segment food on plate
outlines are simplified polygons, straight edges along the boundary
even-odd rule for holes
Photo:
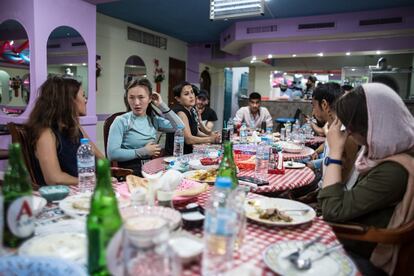
[[[293,221],[292,217],[289,216],[285,214],[281,211],[276,208],[268,208],[264,209],[260,207],[258,203],[254,200],[249,200],[248,203],[249,205],[253,206],[258,214],[260,219],[262,219],[272,221],[276,221],[291,222]]]
[[[196,196],[204,192],[208,189],[208,184],[204,183],[202,183],[199,185],[188,188],[184,188],[179,190],[178,190],[174,192],[174,196],[183,196],[187,197]]]
[[[131,193],[136,189],[140,187],[145,188],[143,189],[148,189],[148,183],[149,183],[147,179],[143,178],[133,175],[127,175],[126,178],[126,180],[129,192],[131,192]]]
[[[90,203],[91,199],[89,196],[84,196],[86,197],[80,197],[73,201],[72,206],[74,209],[84,211],[89,211],[90,207]]]
[[[218,170],[216,169],[213,169],[205,171],[203,170],[198,170],[194,172],[195,173],[190,176],[190,178],[193,180],[205,182],[214,182],[216,178]]]
[[[200,159],[200,163],[204,166],[215,165],[219,164],[220,160],[220,158],[214,158],[206,157],[208,158],[204,158]]]

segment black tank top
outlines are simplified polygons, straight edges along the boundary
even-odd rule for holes
[[[77,150],[80,144],[80,140],[83,136],[82,132],[79,130],[80,137],[75,143],[68,137],[56,129],[52,129],[53,132],[56,138],[57,146],[56,150],[59,163],[60,167],[63,172],[67,173],[72,176],[76,177],[78,176],[77,165]],[[38,159],[36,157],[35,162],[35,175],[38,185],[42,186],[47,185],[44,179],[40,166]]]
[[[197,136],[198,130],[198,124],[195,112],[191,112],[181,105],[177,105],[173,107],[172,108],[172,109],[175,113],[182,112],[186,115],[189,123],[191,133],[193,136]],[[173,154],[174,142],[174,133],[167,133],[166,138],[165,151],[166,155],[171,155]],[[188,154],[193,152],[193,146],[190,144],[184,143],[184,154]]]

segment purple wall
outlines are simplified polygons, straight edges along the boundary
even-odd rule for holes
[[[35,0],[4,0],[0,2],[0,23],[9,19],[14,19],[20,22],[26,30],[29,38],[31,54],[31,65],[30,69],[31,77],[31,95],[28,107],[24,113],[18,117],[10,117],[2,113],[0,115],[0,124],[4,124],[10,121],[18,123],[24,123],[27,119],[37,96],[37,88],[46,80],[47,74],[47,49],[46,47],[49,36],[54,29],[60,26],[70,26],[79,32],[84,39],[88,50],[88,64],[95,64],[96,48],[96,6],[80,0],[43,0],[39,1]],[[87,106],[88,115],[81,118],[81,122],[90,135],[95,139],[96,112],[95,89],[95,66],[88,66],[89,100]]]
[[[24,113],[17,117],[11,117],[0,111],[0,124],[5,124],[9,122],[23,123],[27,120],[36,99],[38,87],[46,80],[47,74],[47,49],[46,47],[49,36],[54,29],[60,26],[69,26],[78,31],[85,40],[88,51],[88,64],[95,65],[96,49],[96,7],[89,3],[79,0],[0,0],[0,23],[10,19],[13,19],[21,23],[26,30],[29,40],[31,53],[30,54],[31,63],[30,67],[31,81],[31,95],[29,103]],[[95,66],[88,66],[89,99],[87,106],[87,116],[81,118],[81,124],[94,141],[96,138],[96,102],[95,98],[96,84]],[[1,136],[0,148],[6,149],[11,140],[10,136]],[[4,166],[6,162],[0,162],[0,171]]]

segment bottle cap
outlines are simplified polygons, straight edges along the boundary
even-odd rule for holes
[[[89,139],[87,138],[81,138],[80,141],[81,144],[85,144],[89,143]]]
[[[226,177],[217,177],[215,184],[215,187],[220,188],[230,188],[232,187],[232,183],[230,178]]]
[[[184,129],[184,125],[179,125],[178,124],[177,129]]]

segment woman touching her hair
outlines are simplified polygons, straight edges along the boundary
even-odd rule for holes
[[[143,161],[160,155],[161,147],[155,143],[157,131],[172,133],[180,126],[184,126],[179,117],[163,102],[161,96],[157,92],[153,92],[151,84],[147,79],[131,80],[125,92],[124,102],[129,112],[117,117],[111,125],[108,138],[108,156],[110,160],[117,161],[120,167],[132,169],[135,175],[141,176],[141,169]],[[156,106],[162,112],[162,116],[157,113],[152,105]]]

